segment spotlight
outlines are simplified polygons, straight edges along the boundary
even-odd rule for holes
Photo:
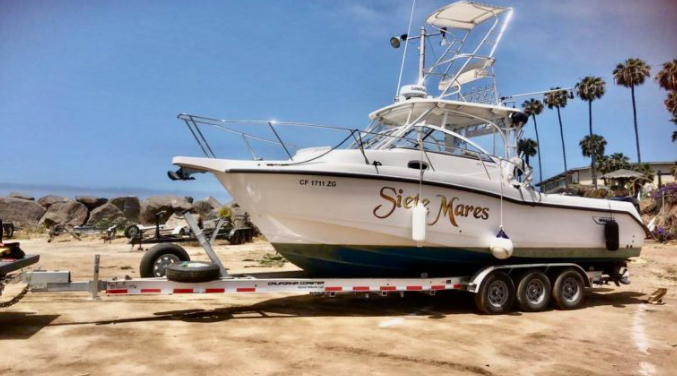
[[[393,48],[398,48],[401,46],[401,42],[407,40],[408,36],[407,34],[402,34],[401,36],[397,37],[391,37],[390,39],[390,43]]]

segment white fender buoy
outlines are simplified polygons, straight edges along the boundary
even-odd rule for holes
[[[426,239],[426,231],[427,209],[421,201],[413,208],[412,219],[412,239],[417,242],[419,247],[423,245],[422,244]]]
[[[502,259],[501,260],[509,258],[513,253],[513,242],[509,238],[502,228],[497,235],[491,243],[490,248],[492,255],[498,259]]]

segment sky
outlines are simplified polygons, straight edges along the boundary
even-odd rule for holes
[[[201,156],[201,152],[176,114],[184,112],[218,118],[273,119],[365,128],[369,113],[392,102],[396,89],[402,49],[392,49],[387,39],[406,32],[411,6],[410,0],[336,1],[214,1],[0,0],[0,195],[19,190],[39,196],[49,193],[69,195],[86,194],[105,196],[133,194],[143,197],[159,194],[191,195],[197,198],[212,195],[226,201],[229,197],[212,176],[201,176],[194,182],[171,182],[166,175],[174,155]],[[593,104],[595,132],[607,138],[607,153],[622,152],[636,160],[630,90],[613,84],[612,71],[616,64],[632,56],[646,60],[656,73],[662,63],[677,58],[677,0],[638,0],[486,1],[516,9],[497,52],[496,75],[501,96],[543,90],[554,86],[571,87],[586,75],[601,76],[607,83],[607,94]],[[674,127],[663,104],[666,94],[651,79],[636,90],[642,161],[677,161],[677,145],[669,141]],[[546,109],[538,119],[544,178],[564,171],[556,112]],[[577,143],[587,132],[587,105],[578,98],[562,111],[569,168],[590,164],[581,154]],[[213,143],[218,157],[247,158],[242,141],[222,134],[226,140]],[[417,0],[413,26],[420,26],[429,13],[448,2]],[[414,83],[415,67],[408,64],[402,83]],[[317,145],[330,144],[329,139],[311,138]],[[531,122],[525,136],[535,138]]]

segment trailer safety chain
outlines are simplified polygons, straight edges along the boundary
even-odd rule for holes
[[[17,295],[13,298],[6,302],[0,302],[0,309],[10,307],[16,304],[28,293],[30,289],[30,285],[26,285],[26,287]],[[4,288],[4,284],[0,283],[0,296]]]

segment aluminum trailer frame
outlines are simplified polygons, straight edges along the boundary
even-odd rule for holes
[[[250,293],[301,293],[326,294],[332,296],[342,292],[369,293],[378,293],[384,295],[390,292],[427,292],[431,294],[443,290],[465,290],[467,286],[467,277],[435,278],[311,278],[301,277],[293,278],[257,277],[256,274],[251,275],[222,277],[215,281],[200,283],[186,283],[170,281],[165,278],[146,278],[119,280],[99,280],[95,266],[95,277],[90,281],[73,282],[69,271],[33,271],[23,272],[22,277],[23,282],[31,286],[32,292],[90,292],[93,298],[97,298],[100,291],[108,295],[154,295],[199,294]]]
[[[107,295],[159,295],[192,294],[259,293],[300,293],[325,294],[332,297],[339,293],[376,293],[384,296],[391,292],[422,292],[434,295],[437,291],[454,290],[477,293],[484,279],[494,270],[506,270],[510,272],[520,269],[544,269],[564,267],[575,267],[583,274],[586,287],[605,282],[601,271],[585,272],[578,265],[565,263],[553,264],[537,264],[490,266],[472,276],[403,278],[310,278],[301,276],[293,277],[276,277],[266,273],[257,273],[245,275],[223,275],[218,280],[200,283],[190,283],[170,281],[165,278],[147,278],[100,280],[99,275],[100,256],[96,254],[94,265],[94,278],[89,281],[71,281],[71,273],[67,271],[23,271],[21,280],[30,286],[33,292],[90,292],[92,299],[98,299],[99,292],[103,292]],[[292,272],[276,274],[295,274]]]

